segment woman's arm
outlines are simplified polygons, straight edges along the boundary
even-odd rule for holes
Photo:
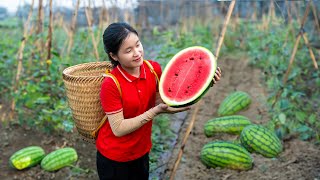
[[[163,113],[175,113],[183,111],[190,109],[190,107],[176,108],[169,107],[168,105],[161,103],[160,104],[150,109],[144,113],[140,115],[133,118],[125,119],[124,120],[123,111],[110,115],[108,115],[108,120],[112,130],[115,135],[115,136],[120,137],[130,133],[136,130],[151,120],[157,115]]]
[[[110,115],[108,115],[108,120],[112,130],[115,136],[120,137],[130,133],[136,130],[154,118],[155,114],[151,108],[150,110],[149,110],[142,114],[133,118],[125,119],[124,120],[123,111]]]

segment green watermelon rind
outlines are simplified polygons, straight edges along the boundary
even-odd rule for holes
[[[70,147],[66,147],[53,151],[45,156],[41,162],[41,168],[49,172],[58,170],[65,167],[69,166],[76,162],[78,159],[78,155],[75,149]]]
[[[214,118],[207,121],[204,126],[204,132],[207,137],[210,137],[217,133],[222,133],[237,134],[239,135],[243,129],[247,126],[252,124],[252,123],[247,117],[240,115],[229,115],[231,116],[226,116]]]
[[[201,98],[208,91],[214,77],[216,69],[217,69],[217,62],[215,57],[212,53],[211,51],[206,48],[199,46],[194,46],[183,49],[179,52],[173,56],[166,66],[162,73],[159,84],[159,92],[162,100],[168,105],[172,107],[183,107],[191,105],[199,101]],[[169,68],[173,64],[174,60],[182,54],[185,53],[191,50],[200,50],[206,53],[212,61],[211,66],[212,72],[211,70],[206,82],[200,90],[191,98],[185,101],[179,102],[169,99],[171,98],[166,97],[163,88],[161,88],[164,80]]]
[[[14,168],[18,170],[20,170],[35,166],[40,163],[43,158],[45,157],[45,153],[44,149],[38,146],[30,146],[19,150],[10,156],[9,161],[9,165]]]
[[[243,147],[237,144],[226,141],[213,141],[203,146],[203,147],[200,153],[200,158],[203,164],[209,167],[213,167],[213,168],[217,167],[233,169],[238,170],[248,170],[252,168],[253,166],[253,158],[252,158],[250,153]]]
[[[264,127],[260,125],[253,124],[244,128],[240,135],[240,137],[241,145],[246,148],[249,152],[260,154],[265,157],[270,158],[274,158],[276,157],[282,152],[283,148],[282,144],[280,140],[276,135],[275,133]]]
[[[221,116],[233,115],[246,108],[251,104],[251,98],[248,93],[241,91],[236,91],[230,94],[223,100],[218,109],[218,115]]]

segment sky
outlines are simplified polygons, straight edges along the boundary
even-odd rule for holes
[[[6,7],[7,9],[10,13],[14,13],[19,5],[23,6],[26,2],[27,3],[31,4],[32,0],[0,0],[0,7]],[[58,5],[70,8],[72,8],[75,6],[76,0],[53,0],[53,6],[57,6]],[[120,7],[127,7],[134,6],[132,5],[138,2],[135,0],[117,0],[117,1]],[[90,1],[96,5],[94,6],[98,6],[102,5],[103,0],[92,0]],[[89,0],[81,0],[80,6],[83,6],[88,5]],[[107,4],[110,4],[111,2],[115,2],[116,0],[105,0],[106,5]],[[34,6],[37,7],[39,2],[38,0],[34,0]],[[43,5],[46,5],[49,1],[50,0],[43,0]],[[127,3],[130,2],[132,3]]]

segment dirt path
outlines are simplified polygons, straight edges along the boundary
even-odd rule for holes
[[[315,146],[311,143],[294,140],[284,142],[285,150],[278,159],[268,159],[261,156],[253,154],[254,162],[254,169],[247,171],[234,171],[236,170],[206,168],[200,161],[199,156],[202,147],[207,143],[213,140],[231,140],[237,138],[236,136],[221,135],[217,135],[211,138],[207,138],[203,132],[203,127],[206,121],[217,116],[216,112],[220,103],[229,93],[235,90],[245,91],[251,95],[253,101],[249,109],[241,112],[239,114],[246,116],[258,125],[269,121],[265,105],[266,99],[266,94],[259,80],[260,75],[260,71],[249,66],[246,60],[223,59],[218,62],[223,72],[223,77],[221,81],[208,92],[202,101],[193,129],[189,137],[185,147],[183,156],[175,176],[175,180],[212,179],[231,179],[235,180],[272,179],[320,179],[320,148]],[[166,172],[163,179],[169,179],[180,145],[179,143],[173,151],[173,155],[169,162]],[[191,118],[192,109],[185,123],[180,131],[179,142],[181,142]]]

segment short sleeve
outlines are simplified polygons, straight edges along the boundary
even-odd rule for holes
[[[106,114],[114,114],[119,112],[122,111],[123,107],[122,106],[122,102],[121,98],[120,93],[113,79],[109,77],[106,77],[103,81],[101,86],[100,97],[102,107]]]

